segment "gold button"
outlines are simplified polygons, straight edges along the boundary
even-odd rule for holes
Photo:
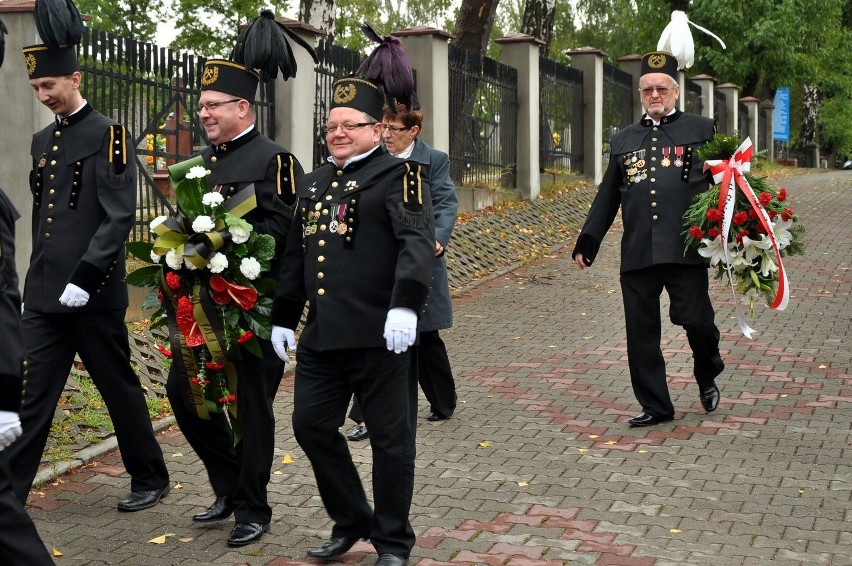
[[[334,188],[336,188],[338,186],[338,182],[336,181],[335,181],[331,183],[331,187]]]
[[[343,175],[343,171],[341,170],[337,170],[336,174],[338,177]]]
[[[45,233],[44,236],[45,239],[49,239],[51,238],[51,234],[49,233]]]
[[[55,180],[55,175],[51,174],[49,177],[50,180]]]
[[[315,210],[320,210],[322,208],[322,204],[320,203],[316,203],[315,206]]]
[[[325,257],[321,255],[319,257],[318,255],[317,261],[321,263],[325,261]]]
[[[658,150],[657,149],[657,147],[656,146],[652,146],[651,150],[654,151]]]
[[[48,205],[48,209],[51,210],[54,208],[54,204],[53,203],[49,203]]]
[[[325,243],[326,243],[324,239],[323,241],[322,239],[318,241],[318,245],[321,247],[324,247]]]
[[[657,181],[656,180],[656,179],[652,177],[650,180],[652,183]]]
[[[53,219],[50,217],[49,216],[46,220],[47,225],[48,224],[52,224],[53,223]]]
[[[51,160],[50,165],[56,165],[56,160]]]
[[[653,195],[656,194],[656,190],[653,189],[649,192]]]
[[[324,273],[319,271],[317,275],[318,279],[323,279],[324,277]]]
[[[332,196],[330,195],[326,195],[325,200],[328,201],[332,200]]]
[[[653,215],[652,218],[654,221],[658,220],[658,216],[657,215]]]
[[[216,156],[212,156],[211,158],[211,162],[214,163],[216,163],[218,159],[217,158]]]
[[[656,202],[652,202],[651,205],[651,206],[655,208],[657,207],[657,203]]]
[[[322,211],[322,215],[327,216],[329,213],[328,209],[323,209]]]
[[[323,288],[319,288],[321,289],[318,289],[317,294],[321,296],[325,294],[325,290]]]
[[[325,231],[327,228],[328,227],[324,224],[322,225],[320,225],[320,231]]]
[[[658,127],[656,126],[655,126],[651,129],[654,131],[658,131]]]
[[[59,147],[55,145],[53,146],[52,147],[52,151],[56,151],[60,148]]]
[[[656,167],[651,167],[651,171],[654,172],[656,171]]]
[[[56,131],[55,133],[54,131],[54,135],[55,137],[59,137],[61,136],[61,132],[60,131]]]
[[[652,156],[651,159],[651,161],[656,161],[656,157]]]

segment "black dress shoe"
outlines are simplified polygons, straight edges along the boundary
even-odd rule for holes
[[[440,415],[440,414],[434,412],[430,412],[427,417],[428,422],[429,421],[439,421],[448,419],[450,417]],[[394,555],[389,555],[392,556]]]
[[[234,512],[234,506],[228,496],[224,496],[220,497],[217,497],[213,504],[204,512],[197,514],[192,517],[193,521],[202,522],[208,522],[217,521],[228,518]]]
[[[644,412],[628,420],[631,427],[641,427],[652,426],[664,422],[673,420],[673,417],[658,417]]]
[[[717,409],[720,398],[720,392],[717,386],[714,383],[712,386],[700,392],[700,397],[701,403],[706,412],[712,412]]]
[[[366,537],[355,536],[357,537],[346,537],[332,538],[319,549],[311,550],[307,552],[308,556],[324,560],[331,560],[335,559],[349,551],[359,539],[365,539]]]
[[[367,439],[369,435],[366,425],[357,425],[351,429],[347,432],[346,437],[350,441],[359,441]]]
[[[375,564],[377,566],[406,566],[408,561],[407,559],[393,554],[384,553],[380,554]]]
[[[233,547],[243,546],[260,539],[264,533],[269,531],[269,523],[237,522],[234,527],[227,541],[228,546]]]
[[[170,484],[160,489],[144,491],[132,491],[118,503],[117,507],[118,511],[131,512],[146,509],[155,506],[161,498],[166,496],[170,489]]]

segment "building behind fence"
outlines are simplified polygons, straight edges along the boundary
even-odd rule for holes
[[[502,61],[496,61],[448,44],[449,33],[431,28],[419,27],[398,32],[414,67],[425,116],[422,137],[430,145],[451,155],[451,176],[458,187],[461,211],[471,211],[496,202],[505,189],[531,200],[540,194],[542,173],[576,174],[599,182],[609,156],[609,141],[612,134],[641,118],[642,110],[637,92],[641,56],[620,57],[618,67],[606,63],[604,53],[591,47],[571,51],[571,66],[539,57],[539,41],[520,34],[501,39]],[[204,58],[88,29],[79,48],[85,98],[96,108],[126,125],[134,135],[139,173],[137,226],[130,238],[148,238],[147,225],[151,218],[174,211],[174,200],[168,180],[167,166],[190,156],[207,142],[196,112]],[[292,151],[308,171],[322,164],[328,155],[321,127],[327,117],[332,81],[355,71],[364,55],[329,43],[314,27],[284,19],[280,20],[316,47],[320,62],[316,66],[306,53],[297,50],[298,78],[261,85],[257,102],[259,130]],[[22,65],[15,65],[15,54],[37,40],[30,2],[0,0],[0,10],[10,31],[7,41],[7,63],[0,71],[7,99],[0,109],[2,129],[20,134],[0,139],[4,159],[0,164],[0,180],[18,207],[28,211],[29,136],[49,123],[53,115],[33,98]],[[739,87],[731,84],[716,85],[715,79],[704,74],[688,78],[681,73],[680,109],[717,119],[720,131],[753,137],[758,149],[773,153],[772,102],[739,97]],[[31,226],[23,222],[18,223],[18,269],[23,272],[27,264]]]

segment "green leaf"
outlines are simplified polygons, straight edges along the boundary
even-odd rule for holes
[[[140,260],[150,264],[154,263],[151,258],[151,254],[153,247],[153,242],[145,241],[126,242],[126,249],[130,255]]]
[[[252,354],[260,358],[264,357],[263,356],[258,340],[256,338],[252,338],[252,339],[241,345],[241,346]]]
[[[145,298],[141,307],[142,310],[157,309],[163,309],[158,297],[159,295],[159,286],[151,288],[149,292]]]
[[[151,287],[160,286],[162,279],[162,266],[158,265],[151,265],[137,269],[130,273],[125,278],[125,282],[129,285],[140,287]]]

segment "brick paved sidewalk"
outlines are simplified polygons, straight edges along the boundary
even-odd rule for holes
[[[593,269],[581,272],[570,262],[569,247],[468,290],[454,300],[456,327],[445,333],[462,403],[452,420],[428,424],[422,401],[412,522],[419,538],[410,562],[427,566],[440,564],[537,565],[588,564],[675,565],[852,564],[852,475],[849,467],[852,424],[850,354],[852,263],[848,215],[852,207],[852,173],[816,172],[783,181],[807,229],[807,255],[786,261],[793,299],[784,313],[761,309],[751,324],[759,332],[752,341],[739,336],[729,290],[714,284],[713,291],[727,369],[718,381],[723,394],[719,410],[708,416],[701,410],[684,333],[679,327],[664,326],[665,347],[676,420],[648,429],[630,429],[624,421],[639,410],[629,386],[618,275],[618,233],[611,232]],[[129,484],[117,452],[110,453],[32,496],[31,512],[46,543],[63,553],[56,563],[82,565],[311,564],[303,556],[328,536],[330,524],[318,496],[308,462],[293,439],[289,421],[292,405],[292,379],[287,377],[279,395],[277,449],[270,490],[274,511],[272,531],[258,543],[237,550],[224,545],[233,522],[204,527],[194,526],[189,518],[213,499],[203,468],[176,428],[159,435],[175,487],[160,506],[133,514],[117,513],[114,506]],[[376,553],[363,541],[343,558],[347,564],[373,564]],[[370,447],[362,442],[350,447],[369,486]],[[163,544],[148,542],[166,534]]]

